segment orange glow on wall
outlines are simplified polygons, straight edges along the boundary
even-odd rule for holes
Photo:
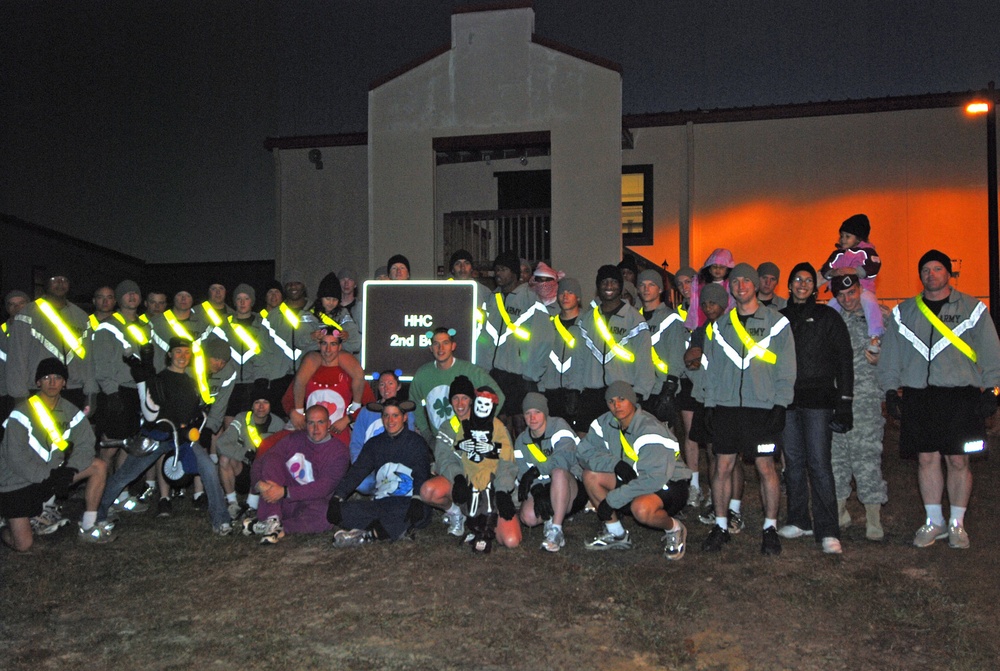
[[[855,213],[867,213],[872,225],[870,239],[882,259],[883,267],[877,281],[876,294],[883,300],[901,299],[918,293],[920,286],[916,267],[918,259],[929,249],[937,248],[950,256],[960,277],[953,279],[953,287],[986,300],[988,292],[987,214],[985,193],[978,188],[946,188],[915,190],[917,189],[855,193],[808,202],[761,200],[715,209],[695,205],[692,220],[690,259],[696,270],[716,247],[729,247],[738,262],[743,261],[756,265],[765,261],[774,261],[781,268],[780,293],[787,296],[787,273],[797,262],[808,261],[818,269],[833,250],[841,222]],[[656,227],[654,246],[636,247],[635,251],[652,260],[677,259],[677,219]],[[678,267],[671,262],[670,271]]]

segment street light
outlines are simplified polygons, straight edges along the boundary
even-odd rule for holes
[[[987,146],[988,225],[989,263],[989,296],[991,317],[1000,331],[1000,229],[998,229],[998,207],[996,117],[996,104],[995,83],[990,80],[986,94],[987,100],[978,100],[967,105],[966,110],[969,114],[986,114]]]

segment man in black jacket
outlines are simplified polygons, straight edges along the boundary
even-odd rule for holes
[[[845,432],[852,428],[853,360],[850,338],[844,321],[832,308],[816,303],[816,270],[808,263],[799,263],[792,271],[789,278],[790,303],[780,312],[790,321],[795,342],[797,369],[793,403],[788,410],[783,435],[788,503],[787,523],[778,532],[784,539],[814,535],[825,553],[841,554],[831,455],[832,431]],[[810,515],[810,488],[812,520]]]

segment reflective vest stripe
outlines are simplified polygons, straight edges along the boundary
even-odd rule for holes
[[[163,315],[174,333],[179,337],[194,341],[195,339],[188,330],[176,317],[171,310],[167,310]]]
[[[549,459],[541,450],[536,444],[528,442],[527,446],[531,454],[537,463],[544,463]]]
[[[83,340],[74,333],[70,326],[66,324],[53,307],[44,299],[39,298],[36,302],[40,310],[58,332],[63,339],[65,344],[81,359],[85,359],[86,351],[83,345]]]
[[[208,301],[204,301],[200,306],[214,326],[218,327],[223,324],[223,320],[213,306]]]
[[[248,437],[255,451],[259,446],[262,440],[262,439],[253,421],[253,415],[252,411],[248,411],[246,415],[245,422]]]
[[[671,450],[677,455],[680,453],[679,442],[654,434],[647,434],[639,437],[636,441],[634,446],[637,453],[645,446],[651,444],[655,444],[662,445]]]
[[[326,325],[334,328],[338,330],[343,331],[343,327],[336,321],[324,313],[320,313],[319,317],[322,322]]]
[[[207,365],[206,358],[201,347],[200,341],[194,341],[192,348],[194,358],[195,376],[201,398],[203,402],[207,405],[214,403],[215,399],[212,395],[210,389],[207,379]]]
[[[737,309],[730,310],[730,320],[737,336],[746,348],[748,353],[769,364],[775,364],[777,360],[776,355],[765,347],[758,344],[749,334],[739,319],[737,313]]]
[[[68,447],[69,443],[65,440],[65,436],[60,432],[54,418],[49,410],[37,394],[29,398],[29,403],[34,411],[37,418],[46,432],[53,447],[61,451],[65,451]],[[46,454],[41,455],[47,462],[52,452],[46,451]]]
[[[574,348],[576,343],[575,337],[566,329],[558,315],[551,317],[551,319],[557,332],[561,337],[567,347]]]
[[[951,344],[974,363],[977,363],[977,353],[938,317],[931,310],[924,301],[922,295],[917,295],[914,299],[919,310],[927,320],[945,340],[939,342],[947,342]],[[956,331],[961,327],[963,332],[978,321],[979,317],[985,309],[985,305],[980,302],[976,307],[969,319],[956,327]],[[930,360],[937,353],[935,352],[927,359]],[[965,325],[971,320],[971,325]]]
[[[260,346],[254,338],[244,326],[234,321],[231,315],[229,321],[231,327],[237,336],[249,350],[250,356],[241,357],[237,354],[236,358],[240,360],[240,363],[245,363],[252,355],[261,353]]]
[[[99,321],[94,314],[90,314],[88,318],[88,322],[91,330],[96,331],[99,326],[100,322]]]
[[[530,340],[530,332],[521,325],[526,315],[529,315],[533,310],[529,311],[516,322],[512,321],[505,306],[503,298],[500,292],[495,292],[494,296],[498,311],[502,318],[506,326],[508,331],[513,333],[518,338],[524,340]],[[504,339],[509,334],[505,332]]]
[[[149,340],[142,328],[134,324],[128,324],[121,313],[115,312],[112,316],[120,325],[124,326],[134,342],[141,346],[147,344]],[[115,329],[110,323],[106,322],[99,326],[97,330],[110,330],[126,349],[132,346],[124,339],[124,335],[117,329]]]
[[[680,306],[679,305],[676,309],[679,316],[681,320],[686,322],[688,314],[687,310]]]
[[[638,461],[638,454],[620,430],[619,435],[620,441],[623,452],[626,457],[633,462],[633,469]]]
[[[549,351],[549,359],[558,373],[564,374],[572,367],[572,357],[568,357],[565,361],[561,361],[557,354],[553,351]]]
[[[596,325],[601,336],[610,348],[612,356],[616,356],[629,363],[634,362],[635,358],[633,354],[621,345],[626,342],[644,328],[648,330],[648,325],[644,322],[628,333],[620,342],[616,342],[607,324],[600,313],[599,306],[595,306],[593,313]],[[608,355],[604,363],[607,363],[612,357]]]

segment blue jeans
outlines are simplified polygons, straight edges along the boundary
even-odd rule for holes
[[[829,425],[834,413],[833,409],[790,409],[787,413],[783,437],[785,461],[785,474],[788,503],[787,523],[805,529],[813,529],[817,542],[826,537],[839,538],[836,497],[831,459],[832,432]],[[810,520],[810,497],[812,516]]]
[[[174,447],[173,441],[161,441],[156,449],[149,453],[139,456],[129,454],[123,463],[108,480],[98,510],[98,520],[106,520],[108,510],[118,496],[130,483],[138,478],[163,454],[172,454]],[[213,528],[217,528],[222,524],[230,521],[223,489],[220,482],[217,469],[204,448],[196,443],[191,446],[197,462],[199,474],[203,482],[208,504],[209,514]]]

